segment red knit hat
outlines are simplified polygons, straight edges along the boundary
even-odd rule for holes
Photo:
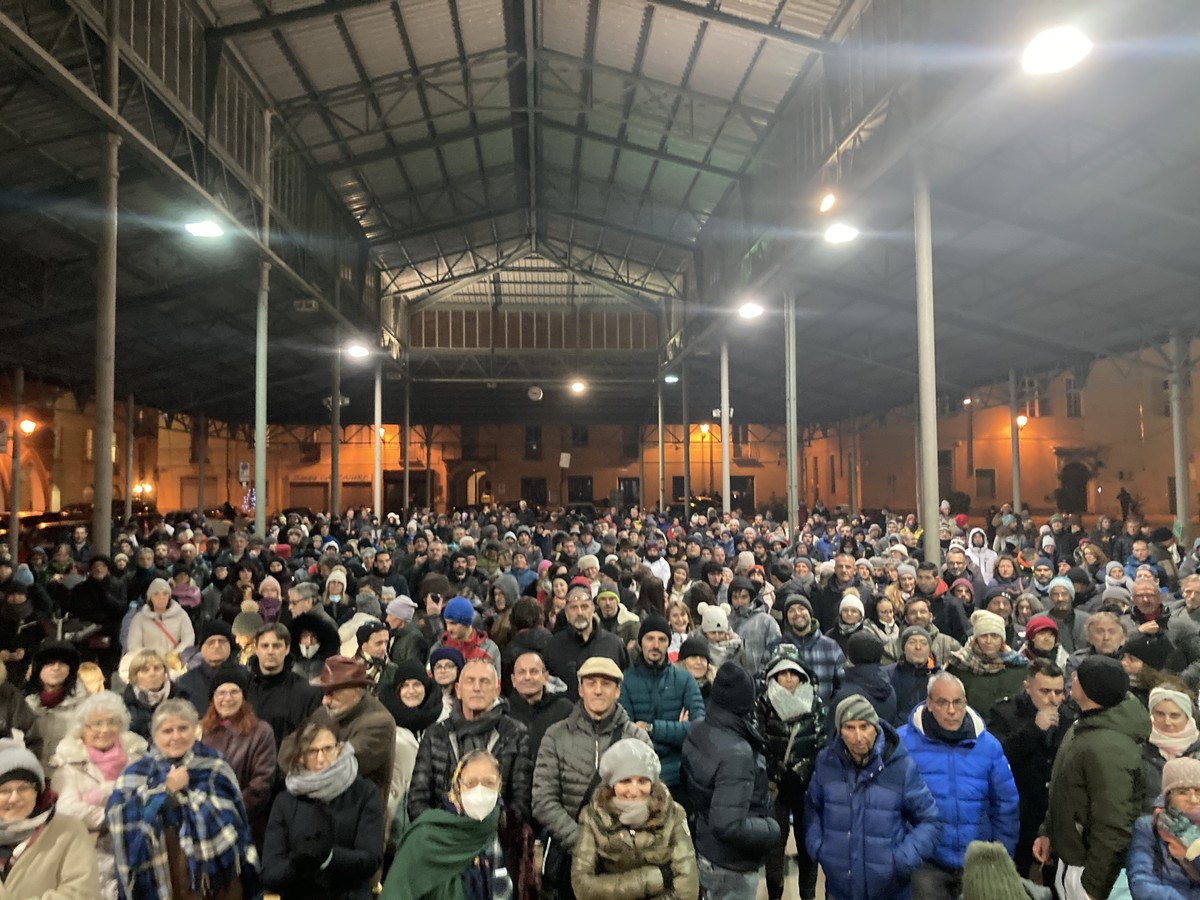
[[[1056,635],[1060,632],[1057,624],[1051,617],[1044,615],[1033,616],[1027,623],[1025,630],[1025,635],[1027,640],[1032,640],[1035,635],[1040,632],[1046,630],[1052,630]]]

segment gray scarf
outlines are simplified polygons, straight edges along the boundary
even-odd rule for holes
[[[309,797],[322,802],[329,802],[338,797],[348,789],[358,776],[358,762],[351,744],[345,742],[336,761],[325,769],[318,772],[303,770],[288,774],[285,780],[286,788],[292,795]]]

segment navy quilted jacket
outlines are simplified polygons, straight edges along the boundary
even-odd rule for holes
[[[621,687],[619,702],[633,722],[643,721],[654,725],[650,736],[662,767],[661,780],[669,786],[678,786],[683,743],[691,727],[705,717],[704,703],[696,680],[687,672],[668,663],[654,668],[641,660],[627,671]],[[689,720],[680,722],[680,714],[686,708]]]
[[[820,752],[806,798],[804,820],[804,839],[809,855],[820,864],[825,874],[828,896],[842,900],[908,900],[910,875],[933,854],[943,829],[935,802],[893,726],[881,722],[879,735],[865,767],[856,767],[840,737]]]

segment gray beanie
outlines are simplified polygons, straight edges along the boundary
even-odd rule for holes
[[[844,699],[837,705],[835,713],[835,724],[838,731],[848,721],[865,721],[879,728],[879,720],[877,712],[867,699],[862,694],[852,694]]]
[[[654,782],[658,781],[661,769],[659,758],[650,744],[639,739],[627,738],[619,741],[609,747],[601,757],[599,768],[600,776],[610,787],[623,780],[634,777],[645,777]]]
[[[905,563],[896,567],[897,576],[904,575],[909,575],[914,578],[916,577],[916,567],[910,564]]]
[[[18,779],[36,783],[39,793],[45,788],[45,776],[43,768],[36,756],[19,741],[11,739],[2,739],[0,743],[0,783]]]
[[[924,627],[912,625],[903,629],[900,634],[900,640],[899,647],[902,654],[903,649],[909,638],[916,636],[923,637],[929,645],[933,643],[929,632]]]

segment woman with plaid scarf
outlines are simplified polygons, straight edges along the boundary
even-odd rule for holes
[[[188,701],[169,699],[158,705],[151,723],[152,744],[148,753],[122,771],[106,807],[106,816],[111,832],[121,900],[256,900],[262,896],[257,852],[252,842],[248,820],[235,774],[217,751],[197,742],[198,714]]]

